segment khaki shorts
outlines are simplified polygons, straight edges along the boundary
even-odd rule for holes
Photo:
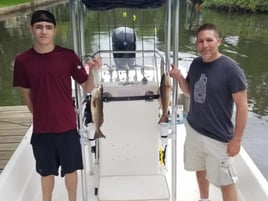
[[[191,127],[188,122],[185,123],[186,129],[186,137],[184,147],[184,166],[185,170],[194,171],[202,170],[206,170],[207,174],[206,176],[209,182],[219,187],[236,183],[238,178],[233,166],[233,158],[227,156],[226,151],[227,147],[227,143],[224,143],[205,136],[200,134]]]

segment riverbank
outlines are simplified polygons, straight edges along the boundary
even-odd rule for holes
[[[228,12],[247,12],[256,13],[254,12],[263,13],[267,13],[268,11],[268,1],[262,1],[242,0],[238,1],[222,0],[203,0],[202,7],[207,8],[219,10],[224,10]],[[194,0],[190,0],[192,1]]]
[[[0,21],[4,20],[13,15],[17,15],[19,13],[32,11],[37,8],[41,8],[46,6],[49,5],[54,5],[60,3],[66,2],[69,0],[36,0],[28,3],[24,3],[12,6],[4,7],[0,8]]]

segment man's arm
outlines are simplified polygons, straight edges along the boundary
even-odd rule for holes
[[[31,96],[31,90],[28,88],[26,88],[20,87],[23,99],[24,99],[24,101],[28,108],[31,113],[33,114],[33,108]]]
[[[173,64],[171,64],[171,69],[169,73],[171,77],[172,77],[177,80],[181,89],[185,95],[189,97],[190,95],[189,85],[185,78],[183,76],[180,70]]]
[[[81,84],[82,87],[85,93],[90,93],[95,86],[94,84],[94,80],[93,75],[90,69],[88,76],[87,81]]]
[[[85,93],[90,93],[94,87],[96,87],[94,83],[94,79],[92,71],[92,69],[100,69],[102,64],[101,58],[98,56],[97,56],[92,59],[94,60],[89,61],[87,64],[89,69],[87,70],[89,71],[87,81],[81,84],[82,88],[83,88]]]
[[[242,139],[247,120],[248,109],[247,90],[243,90],[232,95],[236,106],[235,123],[234,133],[233,137],[229,143],[228,147],[227,152],[229,156],[234,156],[239,153]]]

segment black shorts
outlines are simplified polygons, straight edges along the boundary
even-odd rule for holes
[[[57,176],[59,171],[58,171],[61,166],[61,174],[62,178],[66,173],[71,173],[76,170],[83,169],[82,153],[81,151],[80,136],[77,131],[77,129],[75,129],[62,133],[55,133],[41,134],[33,133],[32,136],[31,141],[33,152],[36,162],[36,171],[42,176],[55,175]]]

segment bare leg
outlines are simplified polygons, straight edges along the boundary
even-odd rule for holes
[[[223,201],[237,201],[237,195],[236,188],[235,184],[230,184],[232,185],[222,186],[221,188],[223,199]]]
[[[50,176],[41,177],[41,183],[42,191],[43,201],[51,201],[52,199],[52,194],[54,186],[54,175],[48,175]]]
[[[77,185],[78,181],[77,177],[77,173],[75,170],[74,172],[67,174],[65,174],[65,182],[68,193],[69,201],[76,201],[77,191]]]
[[[207,179],[206,178],[206,170],[200,170],[202,171],[197,171],[196,174],[198,184],[199,188],[200,198],[203,199],[201,198],[205,199],[209,197],[209,183]]]

